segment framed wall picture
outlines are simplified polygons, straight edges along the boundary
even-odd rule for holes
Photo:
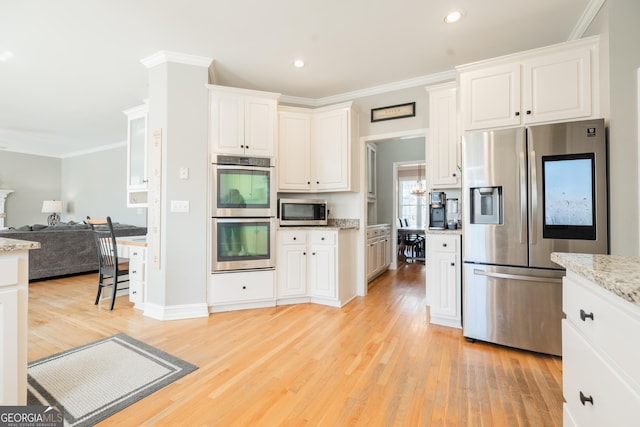
[[[397,119],[411,117],[415,117],[415,102],[402,104],[372,109],[371,110],[371,122],[377,122],[387,120]]]

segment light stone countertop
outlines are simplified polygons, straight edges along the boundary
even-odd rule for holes
[[[311,229],[316,230],[318,229],[327,230],[337,230],[358,229],[360,228],[359,223],[359,219],[329,218],[328,221],[328,225],[324,226],[319,225],[313,226],[279,226],[280,230]]]
[[[39,249],[41,246],[39,242],[20,240],[16,239],[4,238],[0,237],[0,252],[12,252],[16,251],[23,250]]]
[[[426,232],[428,234],[439,234],[458,235],[463,235],[461,227],[456,229],[427,229]]]
[[[587,279],[627,301],[640,306],[640,257],[634,256],[604,255],[592,254],[580,254],[553,252],[550,259],[568,270]]]

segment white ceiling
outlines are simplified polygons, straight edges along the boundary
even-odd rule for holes
[[[0,146],[8,150],[54,156],[63,156],[126,140],[126,120],[122,110],[141,104],[147,96],[147,71],[139,60],[162,50],[214,58],[216,84],[277,92],[293,97],[307,98],[318,105],[323,99],[402,81],[420,78],[452,70],[455,65],[561,42],[578,37],[603,0],[220,0],[0,0],[0,54],[10,50],[14,57],[0,63]],[[455,25],[445,25],[442,18],[454,7],[465,9],[465,18]],[[293,69],[290,61],[301,56],[308,65],[302,69]]]

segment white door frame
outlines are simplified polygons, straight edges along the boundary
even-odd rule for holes
[[[365,229],[368,223],[366,176],[368,171],[366,164],[366,147],[367,143],[388,141],[402,139],[407,139],[421,137],[425,137],[425,145],[428,144],[428,129],[424,128],[381,134],[360,137],[360,164],[365,166],[361,168],[361,173],[360,182],[364,184],[361,189],[364,196],[362,202],[362,209]],[[392,260],[391,269],[397,269],[397,224],[393,220],[392,231]],[[368,284],[366,273],[366,252],[365,250],[362,276],[363,278],[357,285],[357,295],[364,296],[367,294]],[[394,201],[393,214],[397,219],[397,191],[394,191]],[[366,231],[361,234],[361,248],[366,248]],[[397,187],[397,169],[394,163],[394,183],[396,189]],[[410,162],[402,162],[407,165]],[[422,161],[418,161],[415,163],[422,163]]]

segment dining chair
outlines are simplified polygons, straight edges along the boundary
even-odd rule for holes
[[[110,305],[110,310],[113,310],[118,289],[128,289],[128,286],[119,288],[119,284],[129,283],[129,259],[119,257],[118,254],[115,234],[111,219],[108,215],[105,219],[92,219],[88,216],[86,222],[92,229],[97,249],[99,265],[99,276],[98,287],[95,305],[99,303],[103,288],[107,287],[112,289]]]

